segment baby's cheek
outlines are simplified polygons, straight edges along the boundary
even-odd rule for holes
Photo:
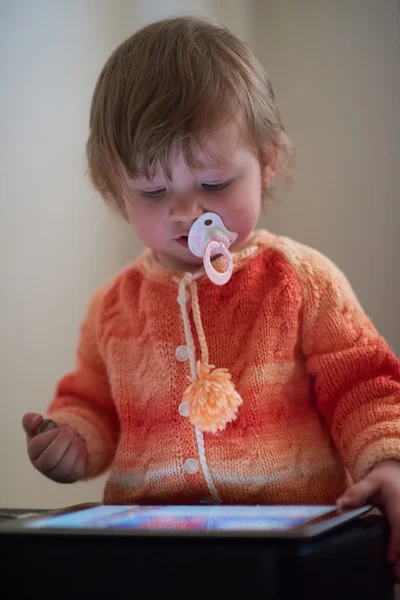
[[[251,206],[242,207],[242,209],[236,216],[234,226],[235,231],[243,236],[247,237],[249,235],[253,232],[256,226],[259,216],[259,212]]]
[[[146,245],[154,250],[162,251],[166,251],[166,244],[168,240],[168,229],[163,225],[162,221],[157,221],[156,219],[152,219],[142,224],[141,231],[142,239],[145,244]]]
[[[261,206],[261,187],[251,182],[250,181],[248,186],[242,186],[236,190],[234,195],[227,204],[226,208],[240,225],[243,230],[253,229],[259,217]]]
[[[162,240],[163,228],[157,215],[156,211],[152,211],[145,207],[137,205],[129,205],[127,208],[128,219],[133,229],[141,241],[147,246],[156,248]]]

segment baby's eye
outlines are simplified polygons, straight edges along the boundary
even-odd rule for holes
[[[163,196],[166,191],[166,188],[159,188],[161,189],[151,190],[140,190],[140,192],[143,197],[156,198]]]
[[[225,188],[229,186],[231,182],[232,181],[227,181],[225,182],[209,184],[204,183],[202,184],[202,188],[209,191],[217,191]]]

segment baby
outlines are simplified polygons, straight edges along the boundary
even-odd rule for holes
[[[23,417],[30,460],[47,478],[66,483],[92,478],[110,469],[103,502],[110,504],[192,504],[203,502],[234,504],[338,504],[349,507],[369,500],[384,509],[393,530],[387,555],[400,579],[400,364],[362,309],[343,273],[325,256],[290,239],[256,228],[263,201],[270,194],[277,171],[290,169],[291,151],[267,74],[245,44],[219,24],[192,18],[173,18],[150,24],[122,43],[105,63],[93,95],[87,151],[90,176],[97,191],[127,219],[147,250],[92,295],[81,327],[75,369],[60,380],[46,414],[57,426],[47,430],[41,415],[29,413]]]

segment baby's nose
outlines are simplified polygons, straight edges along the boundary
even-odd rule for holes
[[[173,204],[170,209],[170,218],[175,221],[179,221],[185,223],[190,223],[202,215],[204,211],[199,202],[194,199],[187,198]]]

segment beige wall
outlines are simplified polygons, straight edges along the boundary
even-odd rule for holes
[[[56,507],[100,498],[104,480],[67,486],[56,485],[36,473],[26,457],[20,418],[26,410],[44,411],[59,377],[73,365],[78,326],[90,294],[97,286],[137,254],[141,247],[123,223],[109,214],[84,178],[84,153],[90,97],[100,68],[117,43],[146,21],[169,14],[193,12],[218,17],[251,44],[257,43],[263,62],[272,75],[285,121],[298,149],[297,179],[292,196],[279,205],[269,207],[264,225],[324,250],[345,270],[382,332],[400,350],[398,311],[400,293],[396,258],[400,258],[397,231],[399,220],[399,202],[395,178],[399,165],[399,15],[397,2],[356,0],[334,4],[326,0],[251,2],[244,0],[165,1],[161,10],[159,1],[95,0],[63,2],[18,0],[1,3],[0,104],[0,263],[1,267],[0,356],[1,425],[0,448],[0,506]]]
[[[378,328],[400,356],[400,238],[399,233],[400,217],[400,3],[396,0],[342,0],[335,2],[328,0],[256,0],[256,30],[257,52],[273,81],[284,122],[297,148],[297,164],[295,184],[290,197],[270,206],[262,222],[265,226],[319,249],[328,255],[345,271],[364,306]]]

